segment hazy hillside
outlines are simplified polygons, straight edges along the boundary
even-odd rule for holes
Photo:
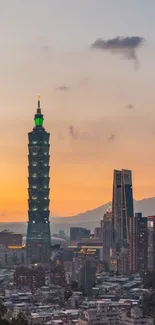
[[[69,223],[76,224],[82,222],[82,223],[85,222],[97,221],[101,219],[105,212],[108,207],[109,207],[109,203],[108,203],[104,205],[96,208],[92,210],[89,210],[83,213],[81,213],[77,215],[69,217],[58,217],[52,218],[52,221],[55,223]]]
[[[51,218],[51,231],[52,233],[56,233],[60,230],[64,230],[67,234],[69,234],[69,230],[71,225],[85,227],[92,230],[101,223],[100,222],[100,221],[104,213],[110,204],[108,203],[104,205],[89,211],[70,217],[59,217]],[[154,197],[136,201],[134,201],[135,212],[142,212],[143,216],[147,216],[155,214],[155,197]],[[25,234],[26,232],[27,227],[27,223],[24,223],[20,222],[22,223],[0,223],[0,231],[6,229],[8,229],[12,231],[17,233],[17,232]]]

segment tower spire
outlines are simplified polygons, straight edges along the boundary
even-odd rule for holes
[[[41,110],[40,99],[40,94],[38,94],[38,101],[37,114],[41,114]]]
[[[43,125],[43,119],[44,121],[43,115],[41,111],[40,99],[40,95],[38,95],[38,100],[37,111],[34,118],[35,122],[35,126],[38,127],[42,127]]]

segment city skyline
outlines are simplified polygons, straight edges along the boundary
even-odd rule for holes
[[[2,45],[0,56],[1,62],[1,77],[0,81],[1,91],[0,150],[1,154],[0,167],[1,188],[0,193],[0,214],[1,222],[9,221],[27,221],[27,133],[32,127],[32,120],[37,94],[41,94],[43,113],[46,117],[45,126],[51,134],[51,205],[50,209],[53,216],[67,216],[90,210],[110,201],[112,197],[112,174],[114,169],[130,169],[133,173],[133,193],[135,199],[155,196],[155,174],[154,170],[155,158],[152,154],[154,150],[155,134],[154,130],[155,116],[155,99],[154,92],[155,78],[152,67],[154,63],[155,46],[153,32],[155,25],[153,14],[155,7],[155,3],[151,0],[148,5],[143,1],[138,0],[125,4],[123,0],[109,1],[96,1],[88,0],[75,2],[68,0],[63,3],[57,0],[33,1],[33,5],[30,0],[21,5],[20,1],[16,0],[12,3],[7,0],[1,2],[1,28],[0,32]],[[125,53],[123,47],[128,37],[131,42],[134,37],[139,37],[136,41],[143,41],[140,47],[134,47],[135,52]],[[108,40],[118,45],[113,54],[106,48]],[[98,47],[96,41],[99,37],[105,42],[100,44],[100,49],[91,49],[92,45]],[[121,36],[124,40],[118,42],[117,36]]]

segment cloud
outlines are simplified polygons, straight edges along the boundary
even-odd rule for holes
[[[129,109],[134,109],[134,105],[132,104],[128,104],[127,107]]]
[[[64,92],[66,92],[70,90],[70,86],[69,88],[68,86],[64,84],[65,85],[62,85],[56,88],[56,90]]]
[[[114,141],[114,140],[116,136],[115,134],[111,134],[108,138],[109,143],[110,142]]]
[[[137,50],[144,42],[144,38],[137,36],[133,36],[131,37],[117,37],[112,39],[104,40],[100,38],[95,40],[95,42],[91,45],[91,49],[94,49],[104,51],[108,51],[113,54],[122,54],[126,59],[135,61],[136,64],[138,60],[137,57]]]
[[[76,140],[78,140],[78,133],[74,126],[70,125],[69,128],[69,133],[72,138]]]
[[[47,45],[42,46],[40,47],[41,51],[48,51],[49,50],[49,46]]]

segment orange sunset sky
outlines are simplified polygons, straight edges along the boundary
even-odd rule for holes
[[[1,26],[0,31],[1,48],[0,55],[0,222],[27,221],[27,181],[28,171],[27,146],[28,140],[27,133],[32,130],[34,124],[33,120],[37,105],[37,93],[41,94],[41,105],[44,116],[44,125],[51,135],[51,216],[67,216],[90,210],[111,200],[113,169],[131,169],[133,173],[133,179],[134,199],[141,199],[145,197],[155,196],[155,71],[154,67],[155,55],[155,40],[154,36],[155,22],[153,15],[155,8],[155,2],[150,0],[148,7],[146,1],[104,0],[106,1],[82,0],[47,0],[20,1],[1,0],[0,22]],[[106,39],[115,37],[120,35],[124,37],[137,35],[143,37],[147,41],[137,52],[139,67],[135,70],[132,60],[128,60],[119,55],[114,55],[110,53],[94,52],[90,50],[90,45],[99,37]],[[71,124],[77,133],[77,139],[73,138],[68,132]],[[133,106],[130,110],[128,104]]]

